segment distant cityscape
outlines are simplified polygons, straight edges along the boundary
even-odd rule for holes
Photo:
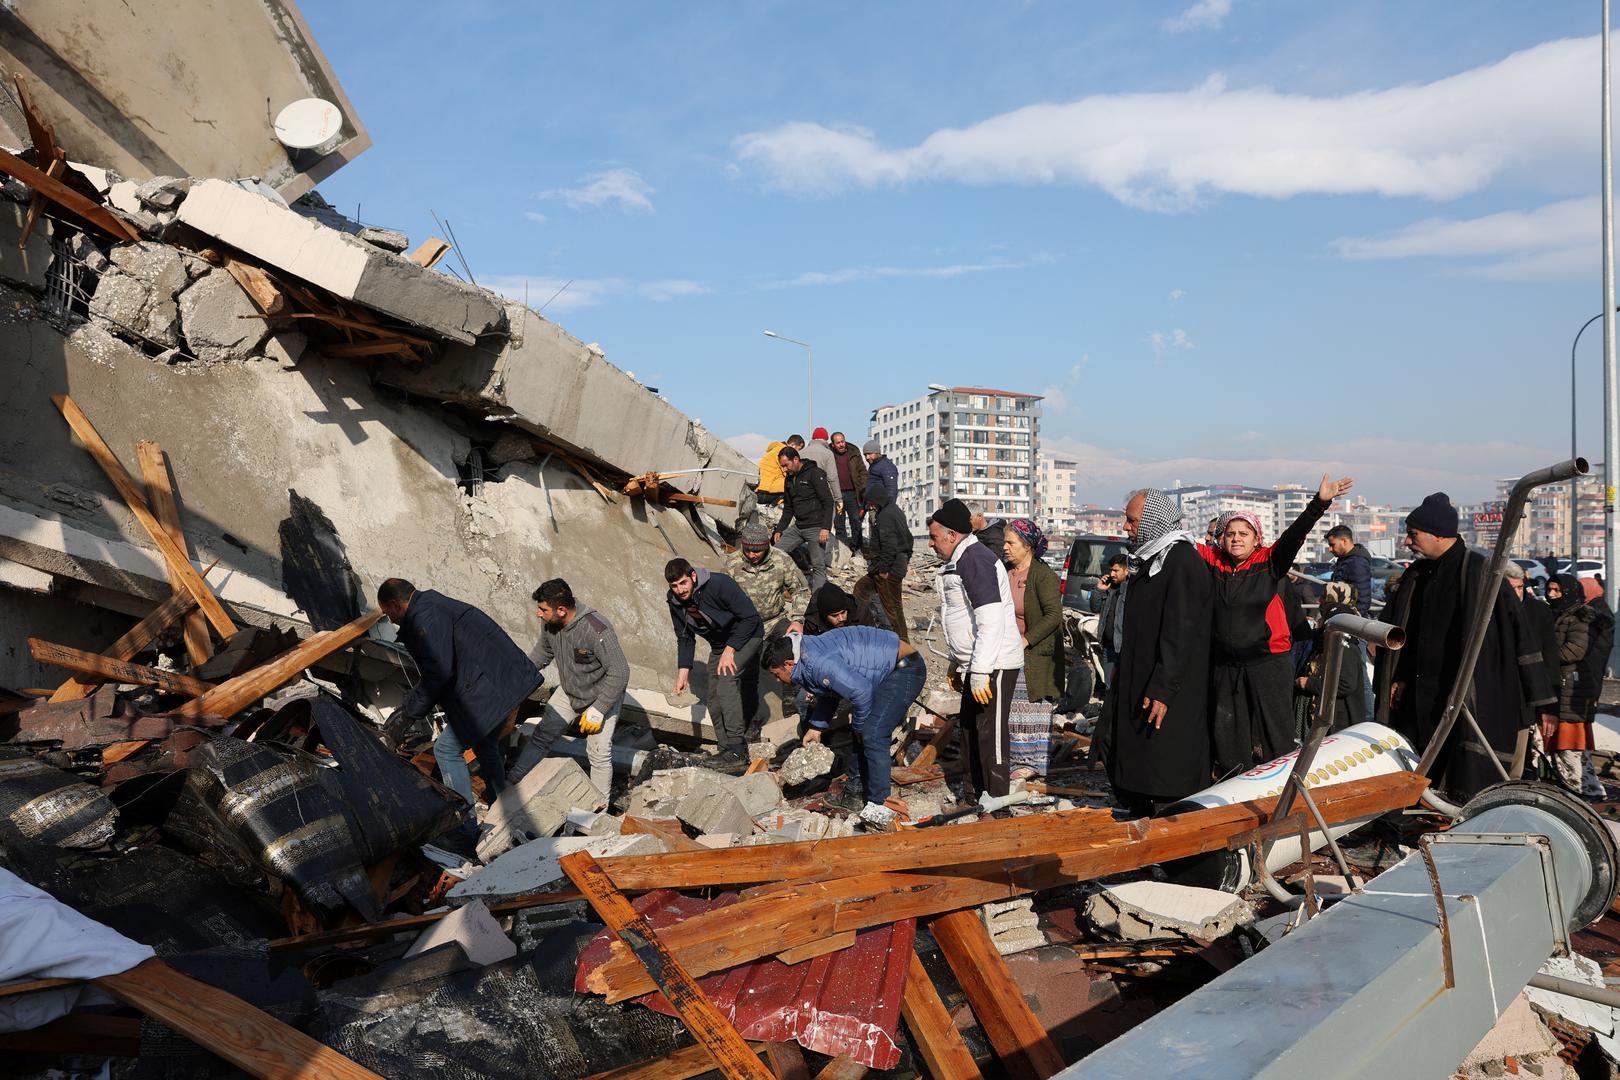
[[[929,514],[952,496],[979,506],[988,518],[1034,517],[1055,540],[1082,535],[1123,536],[1123,508],[1080,501],[1077,494],[1083,479],[1079,463],[1042,453],[1040,443],[1041,396],[1015,390],[931,385],[918,398],[873,409],[869,433],[898,467],[901,505],[914,532],[924,532]],[[1166,489],[1179,504],[1189,528],[1200,533],[1208,520],[1233,509],[1256,513],[1268,538],[1275,538],[1304,509],[1313,491],[1300,483],[1260,487],[1231,483],[1202,483]],[[1374,556],[1403,556],[1404,520],[1412,506],[1377,503],[1359,492],[1337,502],[1312,531],[1301,552],[1300,561],[1328,560],[1325,532],[1343,523]],[[1509,553],[1517,556],[1566,555],[1571,547],[1571,485],[1560,484],[1538,489]],[[1579,527],[1579,558],[1602,559],[1604,543],[1602,468],[1596,467],[1576,485],[1575,514]],[[1494,500],[1459,505],[1461,538],[1472,546],[1491,547],[1496,543],[1508,494],[1516,478],[1503,478]]]

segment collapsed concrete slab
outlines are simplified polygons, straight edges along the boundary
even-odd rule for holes
[[[213,269],[181,294],[178,302],[181,330],[187,348],[203,362],[222,362],[245,359],[254,353],[265,340],[269,332],[269,323],[260,318],[258,310],[243,289],[225,269]]]
[[[595,810],[606,799],[576,762],[569,758],[547,757],[516,784],[502,792],[490,807],[484,823],[489,827],[477,844],[479,857],[486,863],[511,847],[536,838],[554,836],[566,826],[570,810]]]
[[[562,856],[586,850],[599,859],[619,856],[659,854],[665,851],[665,845],[656,837],[644,834],[595,837],[547,837],[536,839],[505,853],[448,892],[447,899],[454,904],[473,900],[494,901],[552,889],[565,885],[568,879],[559,864]]]
[[[1239,926],[1255,922],[1255,912],[1247,902],[1224,891],[1144,880],[1110,886],[1091,896],[1086,905],[1086,914],[1098,928],[1127,940],[1147,940],[1175,936],[1190,937],[1208,941],[1226,935]]]
[[[462,906],[428,928],[408,949],[404,956],[412,957],[451,942],[457,943],[470,961],[485,966],[511,958],[517,954],[517,946],[504,932],[484,903],[475,901]]]
[[[332,294],[471,347],[479,336],[503,329],[506,312],[492,294],[421,266],[405,258],[315,222],[270,199],[227,181],[210,179],[196,183],[179,206],[179,222]]]
[[[25,246],[18,248],[27,211],[25,205],[0,199],[0,280],[42,292],[46,285],[46,275],[51,259],[49,222],[42,220],[37,223]]]
[[[210,267],[197,256],[165,244],[141,241],[114,247],[108,255],[109,266],[102,271],[89,307],[91,317],[108,325],[112,332],[128,339],[168,347],[181,345],[179,295]],[[251,328],[231,328],[234,332],[263,331],[263,325]]]

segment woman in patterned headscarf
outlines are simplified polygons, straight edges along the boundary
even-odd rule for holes
[[[1314,497],[1274,545],[1266,545],[1258,516],[1244,510],[1221,515],[1216,546],[1200,544],[1197,549],[1210,570],[1214,585],[1211,730],[1215,774],[1225,775],[1280,756],[1295,748],[1293,644],[1283,593],[1292,564],[1304,542],[1334,498],[1350,490],[1351,479],[1332,480],[1325,474]]]
[[[1024,665],[1014,693],[1009,720],[1012,778],[1046,775],[1053,704],[1062,696],[1065,672],[1063,652],[1061,596],[1057,574],[1040,559],[1049,545],[1045,534],[1033,520],[1022,518],[1008,522],[1003,532],[1003,550],[1018,628],[1024,643]]]

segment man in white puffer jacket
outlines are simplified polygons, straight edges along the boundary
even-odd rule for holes
[[[1024,648],[1017,624],[1009,580],[1000,556],[973,537],[970,511],[959,499],[950,499],[929,519],[930,546],[943,561],[936,578],[953,684],[964,693],[958,718],[963,730],[964,764],[972,798],[984,793],[999,797],[1009,793],[1010,737],[1008,722],[1017,679],[1023,665]]]

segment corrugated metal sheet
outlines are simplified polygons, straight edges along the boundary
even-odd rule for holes
[[[748,1040],[795,1041],[815,1052],[835,1056],[843,1053],[869,1068],[890,1069],[901,1059],[896,1039],[903,989],[916,932],[914,919],[862,931],[849,948],[791,966],[767,958],[698,979],[700,987]],[[724,893],[711,900],[687,897],[670,890],[657,890],[633,900],[634,907],[656,931],[698,914],[731,905],[739,900],[736,893]],[[608,958],[614,934],[604,929],[581,953],[575,987],[583,993],[588,974]],[[664,1014],[674,1015],[661,993],[653,992],[635,1001]]]

